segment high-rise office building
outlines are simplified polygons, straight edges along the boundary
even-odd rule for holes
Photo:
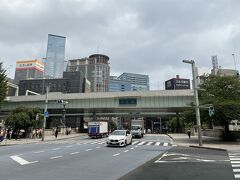
[[[64,68],[65,50],[65,46],[66,38],[62,36],[52,35],[53,34],[48,34],[48,38],[47,51],[45,63],[45,70],[44,77],[47,78],[61,78],[63,74]]]
[[[149,86],[149,76],[147,75],[138,74],[130,73],[126,73],[126,72],[122,74],[117,78],[119,79],[130,83],[131,85],[131,91],[146,91],[150,89]]]
[[[116,76],[110,76],[109,85],[109,92],[116,92],[127,91],[131,91],[131,86],[130,82],[125,81],[120,79]]]
[[[17,61],[16,64],[15,76],[14,81],[17,83],[19,83],[19,80],[34,79],[38,79],[43,77],[44,69],[44,64],[39,60],[24,60],[20,61]]]
[[[109,57],[105,55],[99,54],[94,54],[89,56],[89,58],[75,59],[69,60],[68,62],[67,71],[80,71],[82,75],[83,76],[90,81],[91,85],[91,92],[108,92],[109,86],[109,73],[110,69],[108,61],[109,61]]]
[[[179,75],[177,75],[176,78],[168,79],[170,80],[165,81],[165,90],[173,90],[186,89],[190,89],[190,79],[184,79],[179,77]]]

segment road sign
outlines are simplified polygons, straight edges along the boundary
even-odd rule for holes
[[[44,116],[47,117],[49,117],[49,114],[47,110],[45,113],[44,111]]]

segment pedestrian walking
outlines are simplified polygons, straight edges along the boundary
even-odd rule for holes
[[[55,133],[55,137],[56,139],[58,135],[58,131],[59,131],[57,126]]]
[[[189,139],[191,138],[191,132],[189,128],[187,132]]]

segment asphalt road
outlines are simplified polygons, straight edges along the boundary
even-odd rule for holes
[[[119,179],[122,180],[144,180],[148,179],[155,180],[231,180],[235,179],[236,175],[234,177],[232,166],[227,151],[223,151],[208,149],[197,148],[179,147],[175,147],[170,149],[157,157],[153,159],[124,176]]]
[[[75,180],[96,179],[100,180],[102,179],[107,180],[117,179],[128,173],[152,159],[170,150],[173,146],[169,137],[161,135],[154,135],[150,136],[146,136],[142,139],[134,139],[133,144],[126,147],[106,147],[105,142],[106,139],[91,139],[85,136],[72,139],[22,145],[6,146],[0,148],[0,179],[3,180],[41,180],[45,179],[52,180]]]

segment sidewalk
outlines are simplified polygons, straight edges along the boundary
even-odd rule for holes
[[[5,139],[4,141],[0,142],[0,146],[12,145],[23,144],[39,143],[43,142],[41,138],[29,139],[31,138],[23,138],[25,139],[21,139],[15,140],[16,139],[7,140]],[[72,138],[82,136],[88,135],[85,133],[74,133],[76,134],[64,135],[58,135],[57,139],[56,140],[55,136],[49,135],[50,136],[45,136],[44,141],[44,142],[49,141],[55,141],[59,140]]]
[[[202,136],[203,148],[210,148],[228,150],[228,151],[235,150],[239,150],[240,152],[240,140],[233,142],[224,141],[217,137],[214,137]],[[185,146],[189,147],[190,146],[199,147],[198,136],[191,136],[191,138],[189,139],[187,134],[183,134],[179,133],[181,134],[166,134],[171,138],[172,138],[175,144],[179,146]]]

